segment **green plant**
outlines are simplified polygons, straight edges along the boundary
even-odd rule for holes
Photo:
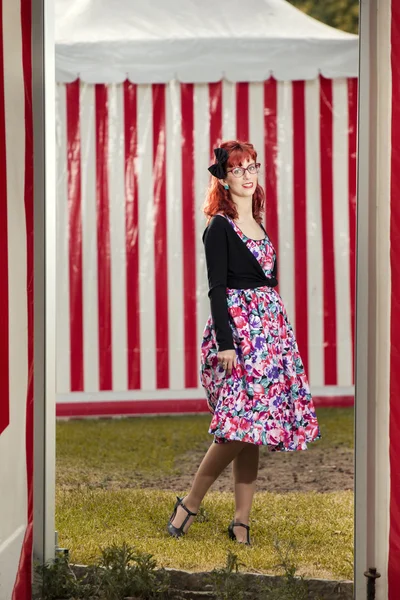
[[[138,552],[127,544],[123,542],[122,546],[113,545],[101,550],[101,555],[95,564],[87,568],[82,576],[78,576],[70,564],[67,556],[58,557],[52,562],[35,565],[35,589],[34,600],[123,600],[129,596],[138,600],[168,600],[169,577],[165,569],[156,569],[156,562],[150,554]]]
[[[96,567],[91,567],[80,577],[76,575],[70,564],[67,556],[61,555],[53,561],[42,564],[35,563],[34,568],[34,591],[33,596],[34,600],[85,600],[93,598],[98,598],[99,586]]]
[[[240,566],[246,566],[238,560],[238,556],[229,550],[227,556],[226,566],[222,568],[213,570],[210,575],[210,580],[216,600],[242,600],[246,597],[244,584],[242,579],[237,576]]]
[[[282,542],[275,538],[274,541],[274,546],[280,558],[280,562],[274,567],[277,569],[283,569],[284,573],[283,578],[278,582],[266,584],[264,590],[265,594],[265,600],[308,600],[308,585],[303,576],[296,575],[297,569],[293,557],[293,553],[296,545],[292,542],[288,542],[284,551]]]
[[[245,564],[238,561],[238,556],[228,550],[227,561],[225,568],[215,569],[211,572],[210,577],[214,596],[216,600],[244,600],[247,598],[256,598],[259,600],[308,600],[308,585],[303,576],[296,575],[297,568],[291,555],[295,548],[294,544],[289,542],[285,552],[282,549],[283,544],[275,539],[274,546],[280,557],[280,563],[274,566],[277,569],[283,569],[284,574],[281,580],[276,580],[270,583],[262,584],[258,587],[258,591],[253,591],[251,595],[246,594],[246,583],[244,578],[238,576],[239,568]],[[319,597],[314,597],[314,600],[323,600]]]
[[[209,520],[209,516],[204,506],[200,506],[200,507],[197,514],[196,521],[197,522],[201,523],[208,522]]]
[[[103,569],[101,596],[102,600],[120,600],[127,597],[133,597],[145,600],[168,598],[169,578],[167,572],[161,569],[156,572],[156,563],[151,554],[136,552],[134,548],[124,542],[121,546],[113,545],[102,550],[99,565]]]

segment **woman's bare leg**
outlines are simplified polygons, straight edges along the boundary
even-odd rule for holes
[[[236,457],[233,461],[232,467],[234,480],[235,506],[235,522],[240,522],[249,525],[249,520],[254,494],[256,490],[256,484],[258,472],[259,458],[259,446],[248,442],[246,445]],[[237,526],[233,528],[238,542],[246,542],[247,538],[247,530],[243,527]]]
[[[184,501],[185,506],[192,512],[197,512],[204,497],[208,490],[214,482],[223,471],[248,444],[238,441],[229,441],[229,442],[218,444],[213,442],[208,450],[201,463],[195,476],[189,493],[185,496]],[[171,523],[175,526],[179,528],[187,515],[186,511],[179,505],[177,513]],[[183,530],[186,532],[193,521],[195,517],[190,517]]]

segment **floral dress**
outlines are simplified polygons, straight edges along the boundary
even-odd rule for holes
[[[212,316],[208,318],[202,339],[200,378],[206,393],[209,410],[213,415],[209,429],[216,443],[238,440],[255,444],[268,446],[269,450],[282,451],[307,450],[307,444],[321,437],[313,401],[293,330],[288,318],[282,299],[275,289],[266,286],[253,289],[226,289],[229,318],[238,363],[229,377],[218,363],[217,357],[218,349]],[[267,235],[261,241],[247,238],[230,217],[225,217],[261,265],[267,277],[271,276],[276,257],[274,248]]]

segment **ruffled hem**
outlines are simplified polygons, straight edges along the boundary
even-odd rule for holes
[[[318,424],[309,423],[306,427],[300,426],[297,428],[286,429],[281,426],[277,426],[266,429],[264,424],[252,425],[243,429],[235,423],[230,428],[228,422],[229,418],[223,413],[214,414],[208,433],[214,436],[215,443],[225,443],[231,441],[241,441],[258,445],[267,446],[270,451],[281,451],[286,452],[306,450],[308,449],[307,445],[322,438]],[[217,418],[217,425],[213,427],[212,423]]]

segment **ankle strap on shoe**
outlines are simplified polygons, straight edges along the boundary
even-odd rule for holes
[[[180,506],[187,512],[189,516],[197,516],[197,513],[195,513],[191,511],[187,508],[183,502],[183,499],[177,496],[177,500],[178,500]]]
[[[250,530],[250,526],[242,523],[240,522],[233,522],[232,527],[236,526],[240,526],[244,527],[248,531]]]

